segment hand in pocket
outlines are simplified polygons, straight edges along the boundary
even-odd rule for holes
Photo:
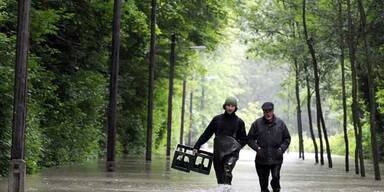
[[[278,148],[276,153],[277,155],[277,157],[282,157],[283,156],[283,152],[281,148]]]
[[[255,152],[257,152],[257,156],[262,157],[264,157],[264,150],[263,149],[259,147],[257,151]]]

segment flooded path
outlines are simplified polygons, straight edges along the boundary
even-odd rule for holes
[[[217,191],[217,187],[213,167],[209,176],[196,173],[186,173],[169,168],[171,163],[163,158],[154,156],[152,162],[145,162],[143,158],[136,158],[132,157],[118,161],[116,173],[107,173],[104,168],[104,162],[100,162],[46,169],[40,173],[33,175],[27,177],[27,191],[47,192],[51,192],[55,191],[60,192],[88,192],[92,191],[99,192],[105,191],[128,192],[154,192],[158,191],[173,192],[209,192]],[[367,177],[363,178],[354,174],[354,169],[349,173],[345,173],[343,161],[342,157],[333,157],[334,163],[334,168],[330,169],[326,166],[314,165],[313,160],[310,154],[306,154],[307,160],[299,160],[296,153],[285,154],[285,161],[282,168],[281,177],[282,192],[384,192],[384,181],[375,181],[373,177],[372,164],[366,164],[367,173]],[[243,150],[240,155],[240,159],[237,164],[234,170],[233,191],[240,192],[259,192],[258,179],[254,166],[253,158],[254,154],[252,151]],[[7,192],[7,182],[6,178],[0,178],[0,192]]]

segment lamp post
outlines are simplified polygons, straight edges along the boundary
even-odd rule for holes
[[[29,33],[30,10],[31,2],[30,0],[25,0],[21,1],[18,1],[18,20],[17,33],[16,56],[15,75],[14,98],[13,121],[12,139],[11,162],[8,191],[11,192],[25,192],[25,181],[26,167],[24,157],[25,159],[25,137],[26,121],[27,111],[26,107],[27,87],[27,63],[28,55]]]
[[[188,136],[188,140],[187,144],[190,145],[191,145],[192,141],[192,134],[193,118],[193,91],[191,88],[190,97],[190,103],[189,116],[190,114],[189,119],[190,119],[189,124]],[[198,50],[206,49],[206,46],[202,45],[197,45],[199,46],[192,46],[188,47],[191,49]],[[192,79],[193,81],[193,78]]]
[[[169,85],[168,104],[168,111],[167,130],[167,137],[166,156],[169,157],[170,155],[171,141],[172,121],[172,108],[173,88],[174,73],[175,63],[175,55],[176,39],[176,35],[177,34],[173,33],[171,39],[171,45],[170,64],[169,81]]]
[[[147,128],[146,149],[146,153],[145,157],[147,161],[151,161],[152,159],[152,142],[153,120],[153,109],[154,87],[155,65],[155,56],[156,52],[155,48],[156,40],[156,32],[155,34],[156,26],[156,14],[157,0],[152,0],[151,3],[151,26],[150,24],[151,32],[150,48],[149,67],[149,72],[148,93],[147,115]]]
[[[118,84],[119,65],[120,43],[120,30],[121,8],[121,0],[114,0],[114,9],[113,28],[112,45],[111,64],[110,85],[109,89],[110,93],[108,111],[108,126],[107,149],[107,158],[106,167],[107,171],[113,172],[115,169],[115,155],[116,133],[116,125],[117,119],[116,115],[117,111],[117,106]]]
[[[183,142],[184,136],[184,121],[185,107],[186,91],[186,81],[184,78],[183,82],[182,95],[182,106],[181,115],[180,136],[180,144],[183,144],[184,140]]]

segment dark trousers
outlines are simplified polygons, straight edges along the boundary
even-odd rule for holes
[[[222,159],[216,158],[214,158],[214,167],[218,184],[227,184],[231,185],[232,177],[232,171],[238,158],[235,156],[228,156]]]
[[[268,183],[270,172],[272,176],[272,178],[271,183],[270,183],[274,192],[279,192],[281,187],[280,186],[280,175],[281,165],[283,164],[277,164],[267,165],[255,163],[256,165],[256,169],[259,179],[260,186],[261,188],[261,192],[269,192],[268,187]]]

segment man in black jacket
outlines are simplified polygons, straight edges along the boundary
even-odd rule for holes
[[[280,186],[280,171],[283,160],[283,154],[287,149],[290,143],[290,135],[288,130],[284,122],[279,118],[275,116],[273,111],[274,107],[273,103],[267,102],[262,105],[262,108],[264,115],[253,123],[250,129],[248,135],[248,144],[251,148],[257,152],[255,163],[257,173],[259,177],[259,183],[261,188],[261,192],[269,192],[268,187],[268,183],[269,175],[271,172],[272,176],[271,185],[274,192],[279,192],[281,187]]]
[[[247,143],[247,139],[244,121],[237,117],[235,113],[237,109],[237,102],[236,98],[232,97],[228,97],[225,101],[223,108],[226,111],[222,114],[215,116],[209,124],[194,146],[195,152],[205,143],[210,139],[213,134],[215,134],[214,145],[214,158],[213,162],[217,180],[220,188],[223,188],[224,191],[229,191],[232,179],[232,171],[239,156],[239,152],[242,147]]]

